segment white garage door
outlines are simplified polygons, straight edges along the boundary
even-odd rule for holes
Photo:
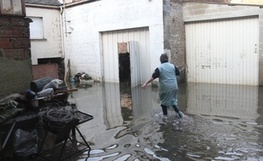
[[[259,58],[258,54],[259,32],[259,25],[257,16],[249,18],[225,20],[198,22],[190,23],[186,24],[186,44],[187,76],[187,82],[200,82],[211,83],[228,84],[251,85],[258,85]]]

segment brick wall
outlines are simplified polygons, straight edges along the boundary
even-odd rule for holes
[[[29,26],[29,20],[21,16],[8,16],[0,15],[0,82],[1,80],[0,87],[1,91],[0,94],[0,98],[12,93],[15,93],[23,91],[29,88],[29,85],[32,79],[31,58],[30,49]]]

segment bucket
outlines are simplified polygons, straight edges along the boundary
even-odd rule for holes
[[[31,90],[37,93],[37,92],[41,91],[44,87],[44,86],[50,82],[51,82],[52,79],[49,77],[43,77],[45,78],[38,79],[31,82],[30,85]]]

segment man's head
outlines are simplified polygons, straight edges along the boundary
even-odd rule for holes
[[[160,58],[160,62],[163,63],[168,62],[169,61],[168,57],[169,56],[165,53],[161,55]]]

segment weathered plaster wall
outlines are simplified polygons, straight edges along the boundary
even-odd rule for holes
[[[29,27],[29,21],[23,17],[11,16],[0,16],[0,81],[1,79],[0,87],[1,91],[0,94],[0,98],[1,98],[9,94],[24,91],[29,88],[30,83],[32,79],[32,74],[30,54],[30,50]]]
[[[141,61],[151,61],[151,73],[159,63],[159,55],[164,52],[163,41],[163,17],[162,8],[163,4],[162,1],[156,0],[147,1],[137,0],[108,0],[106,1],[98,1],[90,3],[85,3],[81,5],[66,8],[66,17],[67,23],[65,24],[68,32],[65,36],[65,60],[70,59],[71,61],[71,67],[72,73],[83,72],[89,73],[94,80],[101,80],[102,63],[103,57],[102,57],[100,32],[146,27],[149,27],[149,37],[150,43],[149,45],[150,57],[146,60]]]
[[[61,25],[61,21],[59,8],[55,9],[46,8],[42,8],[28,7],[27,5],[26,9],[26,13],[27,17],[42,17],[43,21],[43,25],[44,37],[43,39],[31,39],[31,43],[32,63],[33,65],[37,64],[37,59],[40,58],[49,58],[62,57],[63,55],[62,41],[61,32],[62,27]]]
[[[2,57],[0,59],[0,71],[1,75],[0,76],[1,82],[0,87],[1,91],[0,94],[0,98],[13,93],[18,93],[23,92],[28,89],[30,89],[30,83],[32,79],[32,74],[31,61],[30,59],[22,60],[18,60]]]
[[[180,71],[181,71],[181,75],[178,78],[178,80],[181,84],[181,82],[185,82],[185,74],[186,62],[185,57],[186,59],[185,52],[185,32],[183,19],[182,2],[179,0],[164,0],[164,6],[163,10],[164,14],[164,46],[165,52],[170,54],[171,58],[170,57],[170,61],[178,66]]]
[[[198,21],[209,20],[221,19],[230,18],[235,18],[248,16],[252,16],[259,15],[260,10],[263,10],[258,7],[246,6],[229,6],[225,4],[215,4],[195,3],[184,3],[183,8],[183,14],[184,22]]]

